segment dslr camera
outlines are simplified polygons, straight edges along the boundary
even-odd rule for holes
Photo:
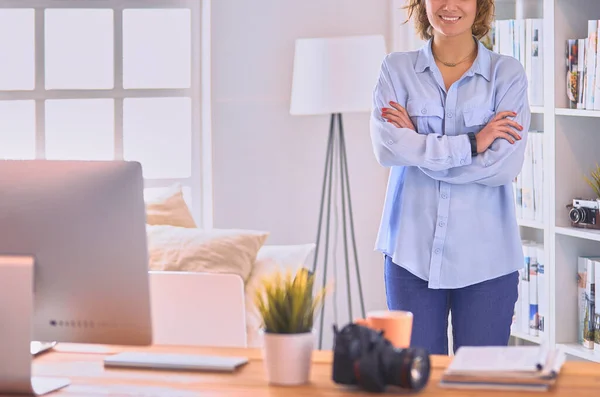
[[[568,205],[571,225],[575,227],[595,229],[600,229],[600,199],[589,200],[581,199],[574,199],[572,205]]]
[[[411,391],[418,391],[425,387],[430,377],[430,355],[425,349],[415,348],[397,349],[383,336],[383,332],[379,332],[358,324],[350,323],[340,330],[334,325],[333,373],[332,377],[334,382],[338,384],[357,386],[369,392],[384,392],[388,386],[394,386]]]

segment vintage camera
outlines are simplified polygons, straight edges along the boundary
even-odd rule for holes
[[[600,200],[596,199],[594,200],[574,199],[572,205],[568,205],[569,211],[569,216],[571,221],[571,225],[576,227],[596,229],[600,229]]]
[[[339,331],[334,325],[334,334],[333,381],[338,384],[349,385],[356,385],[369,392],[384,392],[388,386],[395,386],[412,391],[418,391],[425,387],[430,377],[430,359],[429,354],[425,349],[415,348],[397,349],[384,337],[382,333],[357,324],[352,323],[347,325]]]

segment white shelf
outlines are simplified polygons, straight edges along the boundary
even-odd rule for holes
[[[533,220],[518,218],[517,221],[518,225],[524,227],[543,230],[545,225],[541,222],[534,220]]]
[[[588,240],[600,241],[600,230],[586,229],[577,228],[573,227],[556,227],[555,230],[556,234],[570,236]]]
[[[530,108],[530,112],[534,114],[543,114],[544,112],[544,107],[542,106],[531,106]]]
[[[600,117],[600,111],[594,110],[575,109],[563,108],[556,108],[555,110],[555,114],[558,115],[566,116],[583,117]]]
[[[511,330],[511,336],[512,336],[516,338],[534,343],[539,344],[541,343],[541,339],[539,336],[535,336],[524,333],[520,331],[515,330]]]
[[[585,348],[578,344],[573,343],[569,344],[557,344],[557,346],[561,346],[564,349],[565,353],[587,360],[595,362],[600,363],[600,351]]]

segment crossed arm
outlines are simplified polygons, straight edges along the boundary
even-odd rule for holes
[[[513,135],[522,139],[512,139],[511,135],[501,132],[494,136],[500,137],[490,142],[479,155],[472,157],[470,144],[467,135],[448,136],[440,134],[416,134],[413,125],[392,120],[390,114],[399,114],[398,110],[390,110],[389,101],[397,97],[397,90],[393,85],[389,71],[384,61],[378,83],[374,91],[374,108],[371,118],[371,134],[376,155],[380,163],[385,166],[416,166],[429,176],[435,179],[455,184],[478,183],[490,186],[498,186],[510,183],[521,170],[527,140],[530,112],[527,97],[527,82],[524,72],[517,68],[509,80],[496,87],[498,99],[496,103],[497,117],[489,123],[499,122],[499,116],[508,112],[516,113],[510,124],[524,126],[520,132],[508,131]],[[485,136],[489,136],[491,126],[487,125],[487,131],[476,135],[479,145]]]
[[[454,167],[470,163],[471,159],[471,152],[469,139],[466,135],[458,136],[451,136],[431,134],[417,134],[414,128],[406,127],[398,128],[383,117],[382,109],[389,106],[390,101],[401,103],[406,102],[407,94],[404,90],[396,89],[389,70],[386,57],[382,65],[379,78],[373,93],[373,108],[370,121],[370,130],[373,149],[378,162],[384,166],[415,166],[424,167],[432,171],[442,172]]]

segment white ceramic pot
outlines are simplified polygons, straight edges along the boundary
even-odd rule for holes
[[[262,332],[263,341],[263,358],[267,379],[270,384],[277,385],[301,385],[309,382],[313,347],[314,345],[314,333],[288,334],[277,334]]]

